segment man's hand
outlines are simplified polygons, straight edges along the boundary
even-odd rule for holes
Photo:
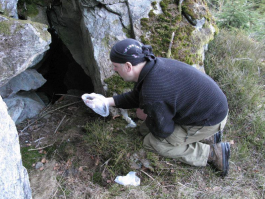
[[[95,112],[100,115],[104,117],[107,117],[109,114],[109,104],[108,99],[103,96],[104,95],[93,93],[89,94],[83,94],[82,97],[81,97],[85,104]]]
[[[143,111],[143,110],[139,108],[136,110],[136,114],[139,119],[144,120],[148,117],[147,116]]]

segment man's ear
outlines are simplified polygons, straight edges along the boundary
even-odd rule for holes
[[[131,63],[130,62],[126,62],[125,65],[127,73],[128,72],[132,71],[132,67],[133,67]]]

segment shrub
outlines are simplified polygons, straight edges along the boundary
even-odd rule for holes
[[[250,39],[241,32],[243,31],[228,31],[222,30],[220,33],[209,46],[209,50],[206,56],[205,64],[207,73],[214,79],[216,80],[228,98],[230,113],[230,121],[228,124],[228,129],[232,132],[230,136],[242,143],[246,141],[249,150],[249,146],[257,148],[262,153],[262,145],[264,145],[265,132],[264,119],[264,107],[265,101],[264,97],[265,71],[264,59],[265,51],[262,45]]]

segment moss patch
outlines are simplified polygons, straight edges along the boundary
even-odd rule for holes
[[[4,34],[5,35],[10,35],[11,34],[10,27],[10,23],[7,21],[4,21],[0,22],[0,33]]]
[[[115,74],[109,78],[105,79],[104,82],[108,85],[108,89],[107,94],[109,96],[113,96],[113,93],[122,94],[126,90],[132,89],[134,85],[132,82],[126,82],[119,76]]]
[[[30,147],[24,147],[20,149],[22,150],[21,151],[23,166],[27,169],[31,169],[33,164],[41,160],[41,159],[43,155],[44,154],[40,154],[37,150],[31,151],[27,151],[32,148]]]
[[[186,19],[179,13],[178,2],[171,0],[161,0],[160,4],[163,14],[155,15],[152,9],[149,14],[149,18],[145,18],[141,19],[142,31],[143,29],[144,33],[141,37],[143,43],[152,45],[154,54],[157,56],[166,57],[168,52],[173,31],[175,35],[170,55],[171,54],[170,58],[177,59],[192,65],[193,64],[201,62],[200,58],[193,49],[195,44],[192,43],[192,34],[195,29],[195,27],[188,23]],[[206,20],[211,18],[209,17],[203,16],[198,16],[191,12],[192,11],[191,6],[195,3],[194,0],[183,1],[182,7],[185,11],[189,13],[195,19],[201,17],[205,17]],[[209,13],[208,10],[204,13]]]
[[[37,4],[41,4],[41,5],[47,1],[39,0],[19,0],[17,5],[19,17],[20,16],[26,19],[28,18],[26,17],[32,17],[38,15],[39,12],[37,8]]]

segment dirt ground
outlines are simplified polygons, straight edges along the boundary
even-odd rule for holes
[[[81,98],[62,96],[55,104],[47,106],[38,117],[24,122],[17,126],[19,134],[21,148],[29,149],[25,151],[29,155],[34,152],[38,152],[39,156],[31,158],[32,164],[31,168],[27,168],[29,173],[33,199],[62,198],[97,198],[97,191],[104,195],[105,190],[90,181],[93,174],[93,170],[98,166],[97,158],[87,153],[87,149],[82,140],[85,131],[84,127],[87,123],[99,118],[95,113],[85,106]],[[41,164],[40,168],[36,169],[36,164]]]

